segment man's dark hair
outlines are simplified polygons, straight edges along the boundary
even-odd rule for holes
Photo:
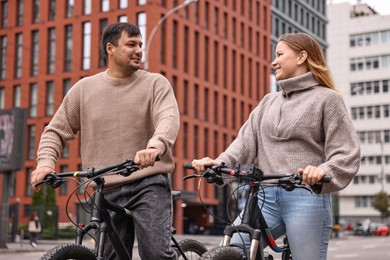
[[[117,47],[118,41],[119,39],[122,33],[122,32],[126,32],[129,37],[138,36],[136,37],[141,37],[141,33],[139,29],[136,25],[130,23],[118,22],[120,23],[115,23],[108,26],[103,32],[101,44],[104,51],[106,55],[108,54],[106,50],[106,47],[107,43],[110,43]]]

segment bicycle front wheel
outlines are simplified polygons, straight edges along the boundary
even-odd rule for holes
[[[242,256],[236,248],[228,246],[220,246],[210,250],[199,259],[204,260],[227,260],[225,259],[234,260],[240,260],[244,258]]]
[[[95,255],[91,250],[86,247],[82,245],[74,244],[64,244],[66,245],[61,245],[54,248],[50,250],[44,255],[39,259],[42,260],[71,260],[69,259],[78,260],[96,260],[96,256]]]
[[[203,244],[198,241],[190,239],[186,239],[179,242],[178,243],[178,244],[180,248],[184,253],[188,260],[196,259],[199,259],[201,255],[203,255],[207,250],[207,248]],[[175,247],[175,250],[178,256],[178,259],[184,259],[179,249]]]

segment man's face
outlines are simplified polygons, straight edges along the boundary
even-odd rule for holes
[[[137,36],[133,36],[129,37],[126,32],[122,32],[121,36],[118,41],[117,46],[110,45],[108,53],[112,61],[111,65],[115,66],[118,69],[125,71],[129,70],[134,71],[140,69],[142,56],[142,39]]]

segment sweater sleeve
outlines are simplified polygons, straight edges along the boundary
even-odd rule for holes
[[[234,167],[236,163],[247,164],[252,163],[256,160],[257,154],[258,134],[261,117],[262,109],[263,100],[250,114],[248,119],[240,129],[236,139],[232,142],[226,150],[222,153],[219,156],[216,160],[220,162],[224,162],[229,167]]]
[[[335,192],[344,189],[352,180],[359,170],[360,164],[360,145],[357,133],[348,114],[341,96],[326,104],[326,109],[324,113],[324,124],[325,144],[324,146],[326,161],[318,167],[324,170],[326,174],[331,175],[332,179],[330,183],[321,185],[316,185],[311,188],[317,193],[324,193]]]
[[[41,136],[41,137],[37,153],[37,167],[47,166],[54,169],[57,161],[63,149],[68,141],[75,139],[80,128],[80,117],[79,94],[77,87],[70,88],[70,90],[50,122],[45,128]]]
[[[168,80],[164,77],[160,75],[155,82],[153,102],[151,111],[154,124],[155,131],[151,139],[148,141],[147,148],[157,148],[161,153],[163,155],[172,148],[173,144],[174,144],[178,134],[180,125],[180,117],[177,102],[174,93],[170,84]]]

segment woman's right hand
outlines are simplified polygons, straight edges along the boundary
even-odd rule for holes
[[[206,166],[211,166],[220,165],[218,164],[220,163],[215,160],[208,157],[205,157],[201,159],[196,159],[192,161],[192,165],[196,170],[198,172],[204,172],[206,170]]]

